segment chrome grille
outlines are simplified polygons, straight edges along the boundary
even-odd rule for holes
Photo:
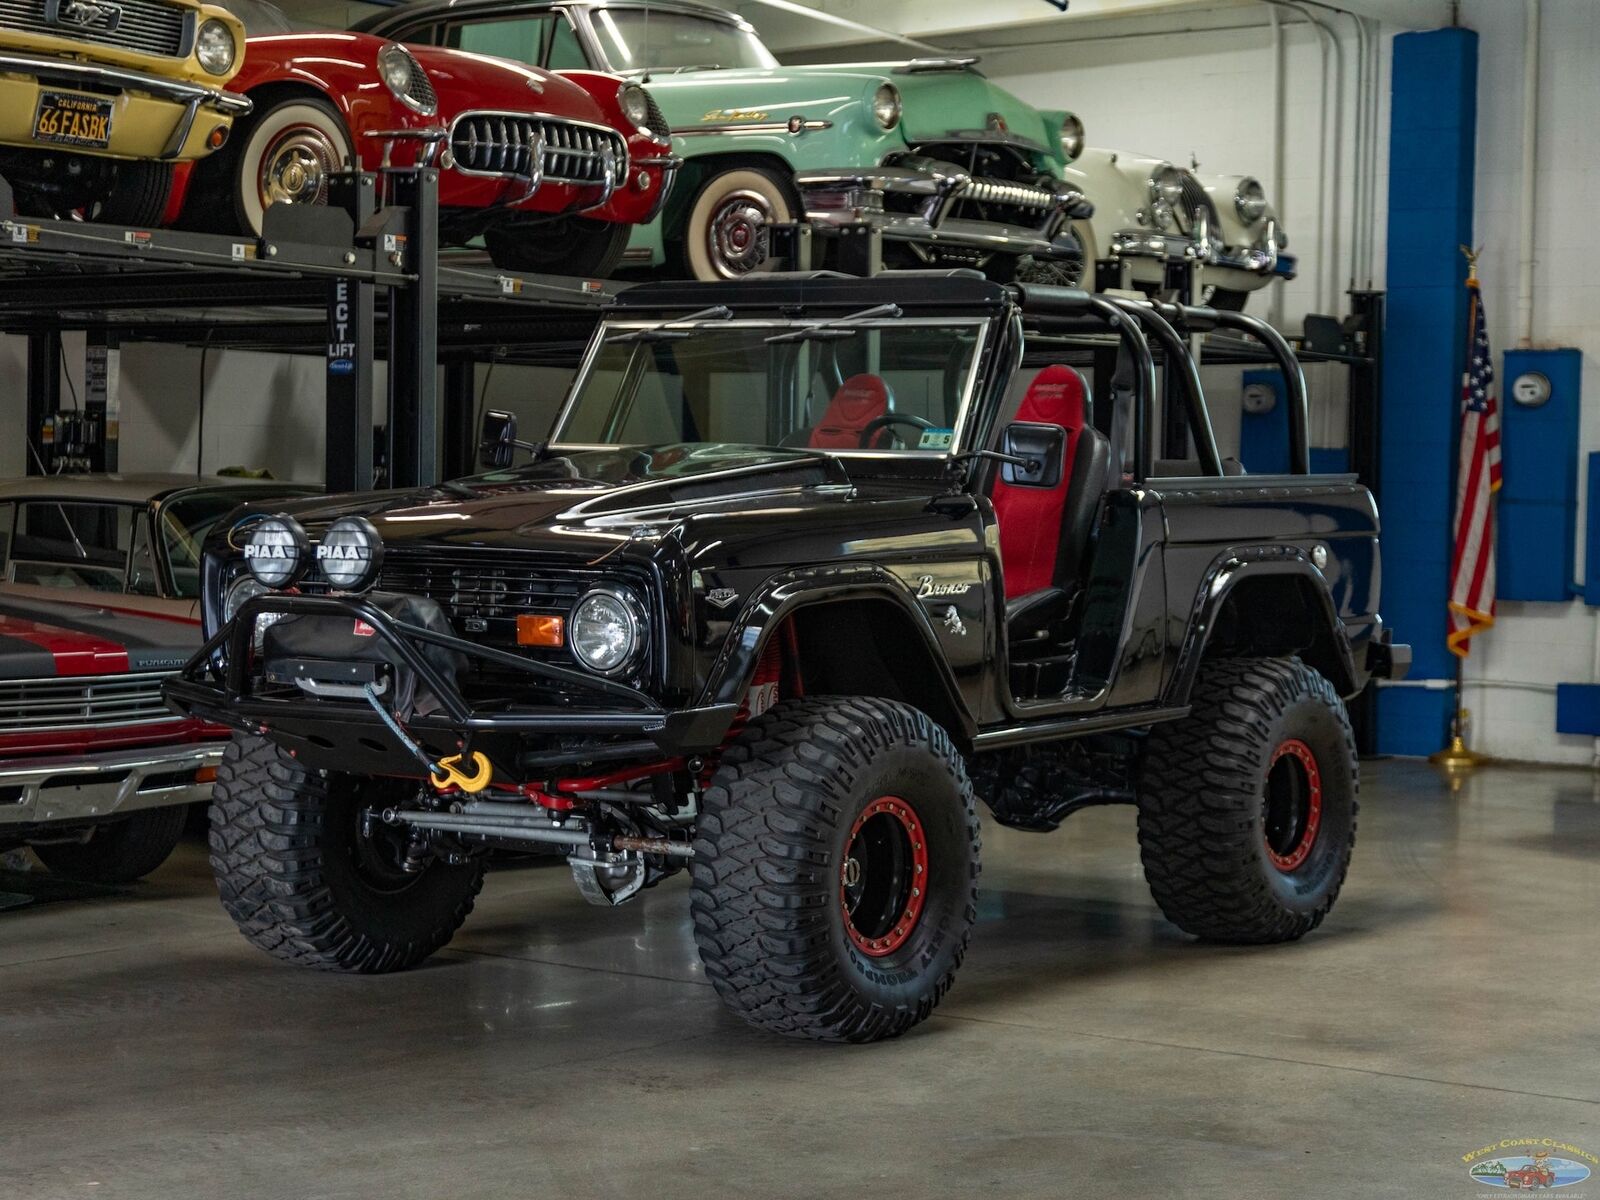
[[[115,4],[81,4],[76,11],[89,17],[82,25],[65,18],[64,12],[72,8],[73,0],[0,0],[0,27],[132,50],[165,57],[182,57],[186,50],[189,14],[183,9],[154,0],[116,0]]]
[[[1182,174],[1182,194],[1180,220],[1186,232],[1193,232],[1198,213],[1205,212],[1212,235],[1216,235],[1219,229],[1219,217],[1211,198],[1197,178],[1186,170]]]
[[[646,124],[648,129],[659,138],[664,140],[670,138],[670,126],[653,96],[647,91],[648,114]]]
[[[28,732],[111,727],[180,720],[166,707],[161,694],[162,683],[171,673],[157,672],[69,678],[57,678],[0,682],[0,733]]]
[[[992,203],[1027,208],[1046,210],[1054,209],[1058,203],[1055,193],[1049,189],[1001,180],[974,177],[965,182],[956,194],[960,199],[983,203]]]
[[[591,186],[606,185],[606,159],[611,158],[614,185],[626,176],[626,150],[624,140],[615,131],[550,119],[495,113],[467,113],[456,120],[451,133],[451,149],[457,168],[466,172],[528,178],[535,174],[536,165],[542,167],[542,178],[546,181]],[[532,160],[536,150],[542,153],[539,165]]]

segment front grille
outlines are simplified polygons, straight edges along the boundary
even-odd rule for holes
[[[161,687],[168,674],[160,672],[0,682],[0,734],[125,726],[178,720],[162,700]]]
[[[1183,181],[1180,220],[1185,232],[1193,232],[1199,213],[1204,212],[1207,218],[1209,229],[1214,238],[1219,232],[1219,217],[1211,198],[1197,178],[1185,170],[1182,174]]]
[[[506,561],[503,555],[479,563],[457,557],[407,556],[392,554],[383,562],[378,587],[385,591],[426,597],[443,604],[459,627],[465,619],[495,620],[510,619],[519,613],[564,613],[599,579],[599,572],[579,574],[569,570],[540,570]]]
[[[117,0],[113,3],[96,0],[0,0],[0,27],[132,50],[165,57],[184,56],[189,15],[186,10],[153,0]]]
[[[451,149],[457,168],[467,172],[529,178],[540,165],[545,181],[591,186],[605,184],[608,159],[614,185],[626,176],[626,148],[622,137],[614,131],[545,118],[492,113],[469,113],[459,117],[451,131]]]

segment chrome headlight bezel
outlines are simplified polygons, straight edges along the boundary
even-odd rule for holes
[[[430,84],[426,92],[420,94],[415,82],[419,79],[426,81],[425,69],[406,48],[398,43],[389,42],[380,48],[377,57],[378,74],[391,95],[412,111],[424,116],[434,116],[438,107],[437,98]]]
[[[1247,226],[1252,226],[1258,223],[1266,214],[1268,203],[1264,187],[1255,177],[1242,177],[1236,187],[1233,200],[1236,213],[1241,221]]]
[[[232,622],[245,602],[258,596],[274,594],[274,590],[263,584],[247,570],[240,573],[226,585],[223,591],[220,616],[224,625]],[[256,616],[251,636],[252,645],[257,651],[263,646],[266,628],[290,615],[283,612],[266,612]]]
[[[207,73],[217,76],[227,76],[235,67],[238,57],[238,44],[232,29],[223,21],[215,18],[209,18],[201,23],[195,35],[194,52],[196,60]]]
[[[652,132],[649,125],[650,103],[648,94],[642,86],[633,82],[625,82],[618,87],[617,98],[618,106],[625,119],[630,122],[640,131],[648,134]]]
[[[626,672],[637,663],[644,647],[645,616],[642,604],[630,590],[618,586],[602,585],[590,589],[571,607],[567,623],[567,644],[574,658],[586,669],[604,676],[614,676]],[[585,653],[580,644],[585,623],[589,619],[584,611],[588,606],[608,605],[621,620],[610,623],[621,625],[626,634],[619,647],[611,653],[591,656]]]
[[[874,119],[881,130],[888,132],[898,127],[903,111],[903,101],[898,88],[892,83],[886,81],[880,84],[874,92],[871,106]]]
[[[1085,130],[1081,119],[1074,113],[1065,113],[1060,130],[1060,142],[1066,161],[1071,162],[1076,160],[1083,152],[1085,144]]]
[[[376,527],[365,517],[353,515],[339,518],[327,527],[316,546],[315,557],[320,571],[331,587],[341,592],[356,593],[368,590],[377,582],[384,555],[384,543]],[[355,564],[355,570],[344,570],[346,564]],[[356,551],[354,555],[345,554],[347,550]]]
[[[268,589],[281,590],[292,586],[305,576],[311,560],[310,542],[305,530],[293,518],[281,514],[265,518],[252,526],[244,541],[243,554],[247,569],[256,580]],[[283,564],[282,570],[270,564]]]
[[[1178,211],[1183,199],[1183,172],[1170,162],[1163,162],[1152,170],[1148,182],[1150,200],[1153,206],[1163,206],[1172,211]]]

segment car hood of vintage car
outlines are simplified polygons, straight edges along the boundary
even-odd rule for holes
[[[900,91],[904,107],[900,129],[909,143],[1008,133],[1037,145],[1039,149],[1058,155],[1055,135],[1040,112],[975,71],[963,69],[908,71],[905,63],[873,63],[704,70],[649,75],[648,86],[676,134],[705,125],[763,124],[786,121],[791,116],[820,117],[848,103],[867,103],[879,83],[890,82]]]
[[[833,456],[804,450],[730,445],[676,444],[647,447],[548,451],[538,462],[425,489],[356,495],[286,506],[288,512],[314,535],[329,522],[344,515],[362,515],[372,520],[388,548],[408,543],[465,547],[538,548],[589,553],[595,546],[625,541],[644,528],[661,534],[687,517],[706,513],[793,507],[804,490],[830,487],[843,493],[855,486],[848,471],[858,469]],[[870,469],[879,475],[914,475],[910,488],[925,497],[942,468],[942,460],[910,457],[875,462]]]
[[[0,680],[40,679],[177,670],[199,647],[201,640],[198,624],[65,600],[39,601],[0,595]]]
[[[460,50],[408,43],[404,47],[423,66],[438,97],[439,113],[434,119],[411,114],[418,125],[450,119],[464,111],[481,109],[536,113],[606,125],[600,107],[582,87],[555,73],[504,59]],[[331,90],[343,91],[376,78],[377,54],[390,39],[359,32],[330,31],[266,35],[248,38],[246,61],[233,90],[246,90],[285,75],[318,80]],[[351,79],[352,72],[363,76],[360,84]],[[392,107],[404,112],[397,99]],[[388,99],[380,85],[378,94]]]

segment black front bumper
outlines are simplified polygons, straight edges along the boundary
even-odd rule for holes
[[[427,714],[404,716],[404,730],[434,758],[483,749],[501,774],[518,781],[542,779],[545,767],[704,753],[719,748],[739,708],[731,704],[668,710],[639,689],[399,621],[362,598],[265,594],[249,600],[165,685],[164,695],[170,707],[243,732],[268,736],[310,766],[359,774],[420,776],[422,769],[416,757],[364,698],[298,695],[283,687],[263,690],[261,664],[251,661],[256,618],[265,614],[341,617],[366,623],[387,649],[392,669],[410,671],[438,706]],[[514,701],[476,707],[423,650],[432,645],[527,676],[529,684],[554,684],[594,699],[594,703],[522,704]],[[330,677],[339,674],[339,664],[330,662]]]

